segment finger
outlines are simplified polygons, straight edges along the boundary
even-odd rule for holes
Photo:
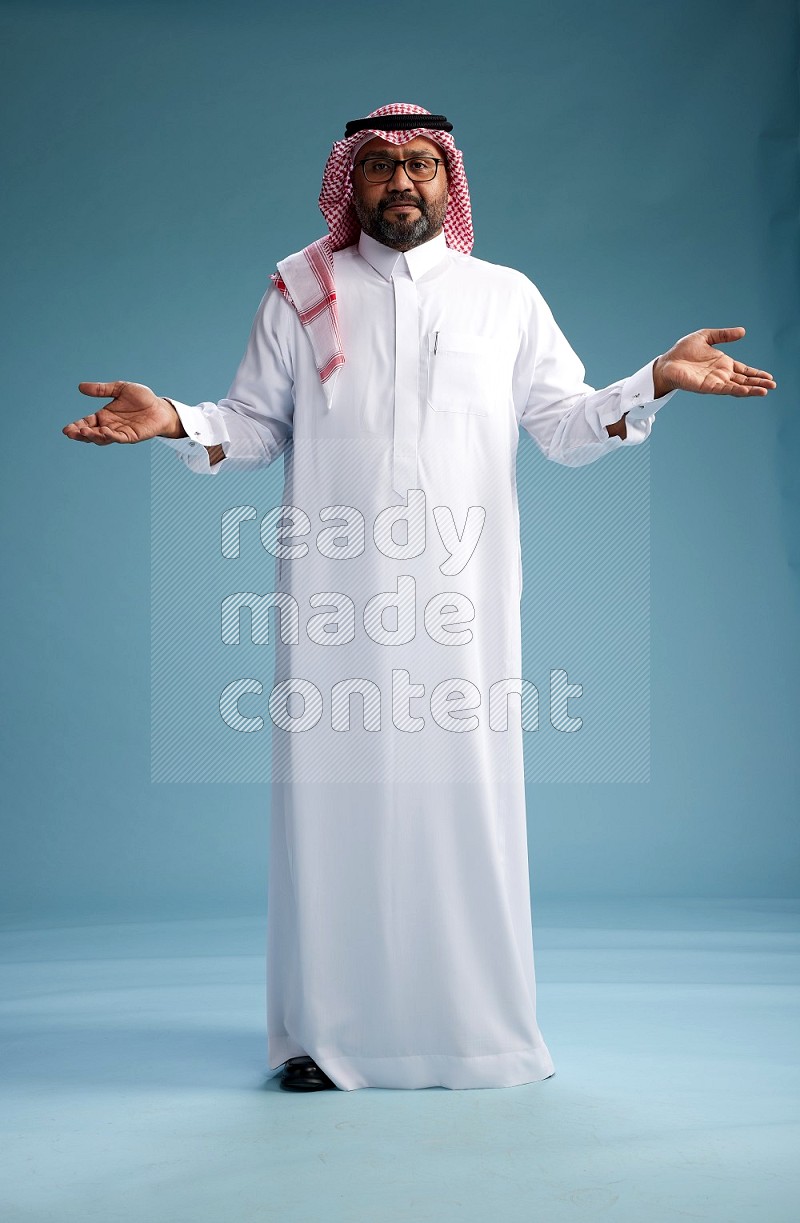
[[[73,440],[90,441],[98,444],[129,443],[131,439],[128,433],[118,427],[113,427],[104,423],[101,424],[99,418],[102,408],[99,413],[94,413],[69,424],[62,429],[62,433]]]
[[[98,431],[102,438],[109,442],[124,443],[128,443],[130,439],[127,433],[118,428],[114,428],[110,426],[105,425],[99,427]]]
[[[746,375],[733,372],[730,376],[730,380],[736,384],[763,387],[766,389],[773,389],[777,386],[774,380],[768,377],[753,377]]]
[[[80,432],[68,433],[66,429],[61,431],[72,440],[92,444],[99,444],[106,445],[111,444],[111,440],[99,438],[89,435],[87,431]]]
[[[93,413],[88,416],[79,419],[65,426],[62,431],[69,436],[73,436],[83,427],[94,428],[98,426],[97,415]]]
[[[103,431],[101,427],[93,427],[84,425],[79,422],[77,426],[77,435],[78,440],[90,441],[93,442],[106,440]]]
[[[734,328],[710,329],[704,329],[704,334],[709,344],[726,343],[733,342],[742,338],[746,333],[744,327],[732,327]]]
[[[735,383],[731,383],[727,388],[723,388],[721,393],[730,395],[736,397],[765,397],[768,393],[768,389],[763,387],[747,385],[742,385]]]
[[[738,362],[734,362],[733,368],[736,373],[747,377],[760,379],[770,382],[776,386],[775,380],[771,373],[748,366]]]
[[[116,398],[120,395],[126,384],[123,380],[114,382],[82,382],[78,384],[78,389],[82,394],[99,397]]]

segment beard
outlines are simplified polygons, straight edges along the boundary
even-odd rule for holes
[[[429,203],[410,192],[399,192],[380,201],[373,206],[368,205],[354,194],[353,199],[354,209],[362,229],[370,236],[384,245],[403,251],[413,248],[436,236],[443,226],[448,201],[447,192],[440,199]],[[386,215],[386,211],[391,205],[400,203],[414,205],[419,209],[419,215],[412,219],[409,214]]]

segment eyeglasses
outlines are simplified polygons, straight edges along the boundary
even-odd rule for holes
[[[416,182],[429,181],[435,178],[440,164],[446,165],[444,159],[424,156],[419,156],[406,159],[395,159],[381,156],[364,159],[356,164],[361,166],[365,179],[371,183],[382,183],[392,180],[398,166],[402,165],[409,179]]]

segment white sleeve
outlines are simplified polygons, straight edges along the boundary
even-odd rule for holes
[[[570,466],[585,465],[620,447],[640,444],[650,435],[655,415],[673,395],[674,391],[656,400],[653,385],[652,361],[630,376],[597,391],[584,381],[584,367],[557,325],[550,309],[537,289],[529,282],[533,295],[532,309],[515,368],[515,395],[519,421],[548,459]],[[619,420],[626,413],[626,437],[609,436],[605,427]]]
[[[190,470],[202,474],[216,474],[222,467],[244,470],[267,466],[283,451],[293,432],[294,390],[291,315],[292,309],[279,292],[271,286],[262,299],[252,325],[247,347],[227,396],[217,403],[210,402],[188,405],[170,397],[188,437],[179,439],[157,439],[172,447]],[[222,446],[225,458],[212,466],[205,447]]]

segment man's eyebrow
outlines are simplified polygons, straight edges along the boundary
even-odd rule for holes
[[[365,155],[364,159],[383,158],[395,159],[395,152],[403,146],[397,146],[395,150],[374,150]],[[412,157],[438,157],[443,160],[443,153],[426,149],[424,150],[412,150],[408,156]]]

